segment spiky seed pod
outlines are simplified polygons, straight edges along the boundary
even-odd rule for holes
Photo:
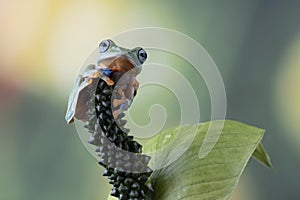
[[[100,79],[96,88],[95,94],[91,94],[95,97],[86,102],[89,109],[86,113],[89,119],[84,126],[92,134],[87,142],[96,146],[95,150],[98,154],[99,158],[99,164],[105,168],[103,175],[108,177],[109,183],[113,185],[111,195],[123,200],[132,200],[130,199],[146,200],[151,199],[154,191],[152,184],[149,178],[152,172],[148,165],[150,158],[149,156],[140,154],[142,151],[142,147],[140,144],[133,140],[133,136],[128,136],[129,129],[124,128],[126,121],[122,118],[126,115],[122,113],[119,114],[116,119],[113,116],[111,104],[111,100],[113,97],[114,86],[108,86],[104,80]],[[114,94],[114,98],[121,98]],[[144,171],[142,173],[134,173],[134,172]]]

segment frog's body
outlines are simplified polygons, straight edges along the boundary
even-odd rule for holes
[[[138,81],[136,80],[136,76],[140,73],[142,64],[146,60],[147,56],[146,52],[141,48],[128,49],[117,46],[112,40],[106,40],[99,44],[99,54],[96,65],[89,65],[85,68],[83,73],[77,77],[75,84],[69,98],[68,107],[65,119],[66,119],[67,123],[72,123],[75,118],[82,121],[87,121],[85,114],[87,110],[85,103],[91,96],[88,90],[93,90],[97,84],[99,78],[103,79],[108,85],[115,85],[120,80],[117,91],[122,98],[113,102],[114,107],[119,107],[119,110],[114,110],[114,117],[116,118],[118,114],[126,110],[131,103],[131,101],[136,93],[139,85]]]

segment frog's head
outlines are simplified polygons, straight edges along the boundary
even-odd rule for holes
[[[111,40],[108,40],[110,39],[102,41],[99,45],[99,55],[97,59],[97,65],[101,68],[105,68],[111,70],[112,72],[125,73],[130,70],[135,73],[138,74],[141,72],[142,64],[146,61],[147,57],[147,53],[146,52],[143,48],[139,47],[134,48],[132,49],[128,49],[121,47],[117,45]]]

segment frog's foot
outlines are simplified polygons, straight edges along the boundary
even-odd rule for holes
[[[113,116],[116,120],[117,119],[119,115],[128,109],[129,105],[129,100],[125,100],[124,103],[118,105],[121,106],[117,109],[113,111]]]
[[[114,120],[115,118],[116,120],[121,112],[119,111],[121,110],[115,110],[113,113]]]
[[[130,101],[126,96],[123,90],[121,89],[123,88],[118,88],[118,90],[117,91],[121,98],[119,99],[114,99],[113,102],[113,106],[115,107],[119,107],[117,106],[123,107],[127,105],[129,105],[129,101]]]
[[[99,78],[100,77],[100,73],[99,70],[95,69],[91,69],[89,70],[84,72],[82,75],[83,78]]]
[[[95,69],[95,65],[88,65],[84,70],[82,74],[82,78],[98,78],[100,77],[100,73],[98,69]]]
[[[128,100],[124,98],[120,99],[114,99],[113,101],[113,105],[114,107],[118,107],[120,105],[124,104],[128,102]]]
[[[115,82],[108,77],[109,76],[104,75],[101,77],[107,84],[107,85],[111,86],[115,84]]]
[[[127,110],[130,104],[130,100],[126,98],[122,98],[120,99],[114,99],[113,102],[113,107],[116,108],[118,107],[119,113],[123,112],[123,111]]]
[[[119,107],[118,109],[113,112],[113,116],[116,118],[117,118],[119,114],[128,109],[131,100],[126,97],[124,92],[120,87],[118,90],[118,94],[119,94],[121,98],[119,99],[114,99],[113,102],[113,107],[115,108]]]
[[[93,79],[89,79],[85,82],[87,82],[87,85],[91,85],[93,81]]]

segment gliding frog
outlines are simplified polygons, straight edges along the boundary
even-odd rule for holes
[[[99,78],[104,80],[108,85],[112,86],[117,84],[117,92],[122,99],[114,99],[112,103],[114,107],[120,106],[120,109],[113,112],[115,119],[120,113],[128,108],[133,98],[136,94],[139,84],[136,79],[136,77],[141,71],[142,65],[147,58],[147,54],[145,50],[139,47],[132,49],[128,49],[118,46],[111,40],[104,40],[99,45],[99,54],[97,60],[96,65],[88,65],[84,70],[82,74],[78,75],[69,98],[67,112],[65,118],[68,124],[73,122],[75,118],[82,121],[87,121],[86,111],[88,110],[86,103],[91,97],[87,91],[93,89],[93,86],[97,85]]]

